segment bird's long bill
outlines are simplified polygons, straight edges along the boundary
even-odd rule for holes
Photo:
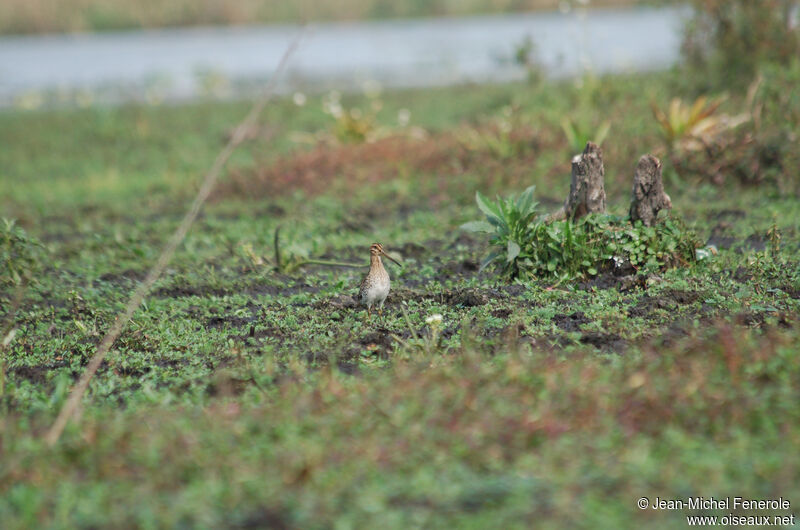
[[[385,251],[381,250],[381,254],[387,258],[394,262],[398,265],[402,267],[402,264],[398,261],[386,253]]]

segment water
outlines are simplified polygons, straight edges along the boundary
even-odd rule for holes
[[[594,72],[644,71],[667,68],[678,58],[684,8],[629,8],[434,19],[318,24],[310,27],[282,82],[281,90],[353,89],[370,80],[388,87],[414,87],[473,82],[501,82],[525,78],[525,69],[511,61],[517,45],[529,36],[535,45],[534,56],[550,77],[574,75],[590,65]],[[0,105],[34,106],[42,103],[140,100],[180,100],[210,95],[222,97],[240,94],[267,78],[291,40],[300,30],[297,26],[279,25],[224,28],[198,28],[77,35],[0,37]]]

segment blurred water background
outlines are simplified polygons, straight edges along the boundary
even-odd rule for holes
[[[575,75],[588,70],[597,73],[656,70],[668,67],[678,60],[682,25],[689,11],[679,7],[632,7],[600,9],[582,8],[549,12],[403,20],[318,23],[307,28],[305,37],[278,91],[321,91],[331,89],[352,90],[373,82],[386,87],[416,87],[455,84],[504,82],[526,78],[532,68],[554,78]],[[57,35],[0,37],[0,106],[82,105],[134,101],[155,103],[193,99],[247,97],[268,77],[291,39],[301,30],[297,25],[186,28]]]

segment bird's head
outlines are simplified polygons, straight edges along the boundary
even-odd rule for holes
[[[386,253],[384,249],[380,243],[373,243],[370,248],[370,252],[371,256],[377,256],[375,257],[384,256],[399,265],[402,265],[398,261]]]

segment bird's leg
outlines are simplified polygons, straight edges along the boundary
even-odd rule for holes
[[[367,306],[367,318],[365,319],[370,320],[371,318],[371,306]]]

